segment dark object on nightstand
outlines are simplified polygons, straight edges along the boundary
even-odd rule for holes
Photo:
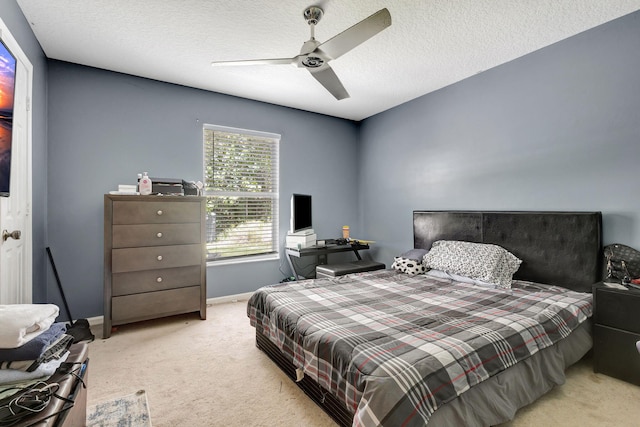
[[[622,244],[615,243],[610,245],[605,246],[603,251],[605,264],[605,270],[607,274],[605,282],[625,283],[629,283],[632,279],[640,277],[640,251]]]
[[[609,288],[602,284],[596,284],[593,289],[594,303],[593,349],[594,357],[594,372],[599,372],[640,386],[640,356],[636,348],[636,342],[640,341],[640,291],[629,289],[628,290]]]

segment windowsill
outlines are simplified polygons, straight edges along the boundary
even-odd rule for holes
[[[278,260],[281,258],[277,252],[273,254],[261,255],[223,260],[208,260],[206,264],[208,268],[209,267],[219,266],[226,265],[241,264],[257,262]]]

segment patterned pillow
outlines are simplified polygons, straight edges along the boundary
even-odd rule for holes
[[[392,265],[392,268],[397,271],[402,273],[411,274],[409,275],[423,274],[426,272],[426,268],[420,260],[411,259],[400,256],[401,257],[394,257],[394,261]]]
[[[501,288],[510,288],[513,274],[517,271],[522,261],[508,251],[497,245],[455,241],[442,241],[434,242],[431,249],[423,258],[423,263],[426,268],[441,270],[449,273],[456,274],[496,285]]]

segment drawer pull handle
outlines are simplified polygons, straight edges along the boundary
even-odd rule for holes
[[[158,238],[162,238],[163,237],[163,233],[162,232],[158,232],[157,235]]]
[[[162,214],[163,216],[163,211],[162,210],[158,210],[157,213],[157,215],[161,216]]]
[[[163,258],[162,255],[158,255],[160,256],[157,256],[157,259],[158,261],[162,261]]]
[[[155,280],[159,283],[161,283],[163,281],[162,277],[159,277]]]

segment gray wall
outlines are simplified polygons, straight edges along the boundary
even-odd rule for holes
[[[47,228],[47,118],[47,64],[45,56],[15,0],[2,0],[2,6],[0,10],[0,17],[8,28],[33,66],[32,121],[32,151],[33,155],[32,174],[33,198],[32,211],[33,235],[24,237],[32,238],[33,256],[33,302],[48,302],[47,287],[46,287],[48,266],[45,252]]]
[[[378,259],[385,261],[413,246],[412,233],[412,211],[421,209],[502,210],[552,210],[603,211],[605,245],[617,241],[640,249],[640,201],[639,195],[640,126],[640,13],[634,13],[370,118],[362,123],[360,138],[360,203],[365,234],[379,241]]]
[[[290,195],[294,192],[312,194],[313,200],[314,228],[320,237],[338,237],[343,224],[348,224],[358,231],[357,207],[352,197],[357,191],[357,173],[352,163],[357,151],[357,125],[353,122],[238,98],[52,60],[49,64],[49,240],[75,318],[102,315],[103,267],[103,194],[118,188],[118,184],[135,184],[138,172],[148,171],[151,176],[202,180],[203,151],[202,144],[202,123],[250,129],[281,134],[280,157],[280,236],[283,243],[288,228]],[[263,285],[275,283],[291,273],[283,260],[211,267],[207,271],[208,298],[250,292]]]
[[[343,224],[350,224],[354,235],[377,240],[373,253],[388,264],[394,255],[412,246],[411,212],[415,209],[603,210],[606,243],[619,242],[640,248],[640,203],[635,175],[640,154],[640,77],[640,13],[632,14],[358,123],[55,61],[47,62],[15,0],[4,1],[0,15],[34,65],[33,146],[34,301],[60,301],[43,250],[51,245],[75,317],[102,315],[102,195],[122,183],[133,183],[138,172],[148,170],[152,175],[200,179],[201,169],[201,123],[208,123],[281,133],[281,239],[288,226],[288,197],[295,191],[314,195],[314,225],[321,237],[337,236]],[[283,261],[208,268],[208,293],[210,297],[246,292],[279,280],[289,272]]]

